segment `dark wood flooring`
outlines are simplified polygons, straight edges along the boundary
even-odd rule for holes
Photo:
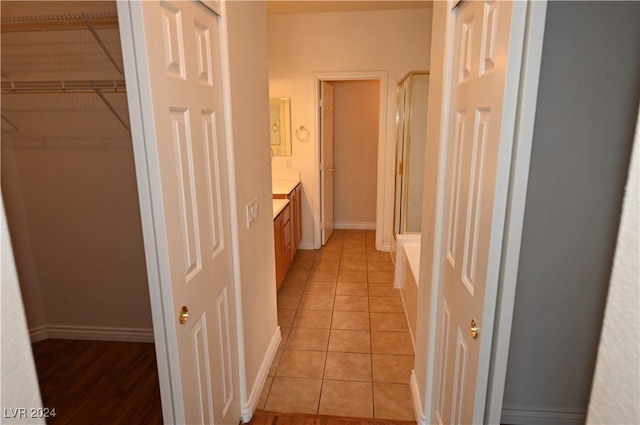
[[[44,408],[55,409],[57,417],[46,420],[48,424],[64,425],[69,424],[143,424],[163,424],[154,344],[146,343],[60,340],[50,339],[32,344]]]
[[[380,419],[360,418],[340,417],[320,415],[300,414],[273,412],[257,410],[248,425],[416,425],[416,421],[405,421]]]
[[[50,339],[32,344],[44,408],[55,409],[56,416],[48,419],[46,424],[65,425],[91,424],[99,425],[128,424],[159,425],[163,424],[154,344],[144,343],[62,340]],[[271,412],[257,410],[249,424],[254,425],[416,425],[411,421],[339,417]]]

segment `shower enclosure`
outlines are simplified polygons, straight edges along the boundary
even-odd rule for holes
[[[411,71],[398,83],[397,128],[396,169],[394,222],[394,236],[401,235],[419,235],[421,231],[422,201],[426,139],[427,105],[429,82],[429,71]]]

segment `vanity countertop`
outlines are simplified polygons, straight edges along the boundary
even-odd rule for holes
[[[289,202],[289,200],[287,199],[273,199],[273,218],[275,219],[278,215],[285,207]]]
[[[300,182],[300,180],[288,179],[273,179],[272,182],[272,194],[277,195],[288,195]]]

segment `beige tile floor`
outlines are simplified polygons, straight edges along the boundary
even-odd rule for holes
[[[399,291],[393,287],[393,264],[389,253],[375,251],[375,232],[361,230],[336,230],[326,245],[318,251],[299,250],[278,294],[278,318],[282,331],[282,340],[267,379],[258,405],[259,409],[292,413],[304,413],[406,420],[414,420],[409,381],[414,361],[414,352]]]

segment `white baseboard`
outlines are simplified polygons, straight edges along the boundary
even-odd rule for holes
[[[365,230],[376,230],[376,222],[334,222],[334,229],[342,229]]]
[[[96,327],[86,326],[46,325],[45,325],[30,330],[31,341],[35,342],[47,339],[61,339],[84,340],[109,341],[154,343],[153,329],[137,328]]]
[[[272,338],[257,375],[248,398],[248,401],[243,405],[241,414],[243,423],[249,423],[256,409],[264,385],[281,340],[281,331],[279,326],[278,326]]]
[[[501,418],[501,423],[507,425],[575,425],[584,424],[586,420],[586,411],[572,410],[545,410],[514,408],[503,408]]]
[[[298,249],[307,250],[314,250],[315,248],[314,243],[312,242],[302,242],[298,244]]]
[[[414,414],[417,424],[418,425],[429,425],[426,416],[424,415],[422,403],[422,398],[419,391],[419,388],[415,374],[415,370],[412,370],[411,374],[410,383],[410,387],[414,410]]]
[[[45,340],[49,338],[48,335],[48,330],[46,325],[41,326],[37,327],[30,329],[29,330],[31,343]]]

